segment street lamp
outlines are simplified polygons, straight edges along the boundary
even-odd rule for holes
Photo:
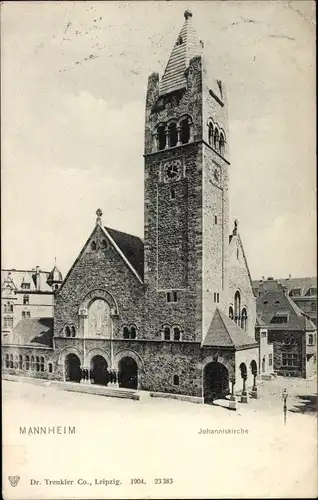
[[[286,425],[287,406],[287,402],[288,394],[286,388],[285,388],[282,394],[283,401],[283,405],[284,421],[284,425]]]

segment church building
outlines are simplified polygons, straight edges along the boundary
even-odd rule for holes
[[[157,73],[149,75],[146,99],[144,158],[144,240],[104,225],[102,211],[97,209],[95,226],[55,296],[53,346],[45,351],[50,370],[40,374],[46,378],[192,396],[205,402],[255,386],[256,376],[259,372],[259,343],[255,340],[256,302],[246,257],[239,233],[238,221],[229,222],[229,182],[231,174],[229,155],[228,105],[225,85],[210,70],[204,55],[204,48],[193,27],[192,13],[187,9],[182,28],[176,40],[162,77]],[[23,371],[31,373],[23,363]]]

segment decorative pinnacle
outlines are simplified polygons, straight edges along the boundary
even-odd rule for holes
[[[103,213],[101,209],[99,207],[96,211],[97,218],[96,219],[96,224],[102,225],[102,217]]]
[[[186,20],[190,17],[192,17],[192,13],[190,9],[188,9],[184,12],[184,16]]]

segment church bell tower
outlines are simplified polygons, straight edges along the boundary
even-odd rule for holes
[[[205,58],[203,43],[198,39],[194,29],[192,13],[188,10],[184,14],[184,22],[171,53],[163,77],[156,73],[149,75],[146,101],[145,134],[145,290],[145,338],[157,340],[183,342],[202,342],[217,307],[221,307],[224,297],[226,255],[228,243],[228,143],[227,102],[224,84],[208,71],[208,62]]]

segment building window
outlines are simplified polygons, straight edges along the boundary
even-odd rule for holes
[[[176,193],[174,188],[173,187],[170,191],[170,199],[175,200],[176,198]]]
[[[277,299],[275,302],[275,305],[279,305],[280,303],[279,299],[278,301]]]
[[[30,316],[30,311],[22,311],[22,318],[30,318],[31,314]]]
[[[173,147],[177,145],[178,137],[177,131],[177,127],[175,123],[171,123],[168,127],[168,141],[169,147]]]
[[[313,334],[309,334],[308,339],[308,345],[314,345],[314,339]]]
[[[65,328],[65,335],[66,337],[70,337],[71,335],[71,331],[69,326],[67,325]]]
[[[48,363],[48,372],[51,373],[53,372],[53,367],[52,363]]]
[[[234,305],[235,321],[239,326],[240,322],[241,304],[241,299],[240,292],[238,291],[235,292],[234,301]]]
[[[31,356],[31,370],[33,371],[35,367],[35,363],[34,356]]]
[[[280,324],[287,323],[288,321],[288,317],[286,316],[274,316],[270,322],[272,324]]]
[[[234,318],[234,313],[233,308],[231,305],[229,308],[229,317],[232,321]]]
[[[210,123],[208,127],[208,141],[211,146],[213,145],[213,125]]]
[[[22,283],[21,288],[27,290],[31,289],[30,288],[30,284],[28,283]]]
[[[216,226],[218,222],[217,215],[214,216],[214,222]]]
[[[29,303],[29,295],[24,295],[23,298],[23,305],[28,305]]]
[[[309,291],[309,295],[317,295],[317,288],[310,288]]]
[[[4,317],[3,324],[4,328],[12,328],[13,326],[13,318],[8,316],[9,317]]]
[[[10,361],[9,354],[6,354],[5,359],[5,367],[8,368],[10,367]]]
[[[136,339],[136,335],[137,329],[135,325],[132,325],[130,328],[126,326],[123,327],[123,338],[126,339]]]
[[[261,338],[266,338],[267,337],[267,333],[268,332],[264,331],[262,332],[261,333]]]
[[[299,360],[300,362],[299,356],[298,354],[290,353],[282,353],[282,365],[284,366],[288,366],[299,367]]]
[[[293,296],[293,297],[297,296],[301,296],[301,289],[292,289],[289,294],[289,296]]]
[[[269,354],[269,366],[272,366],[273,364],[273,355],[271,354]]]
[[[217,149],[219,148],[219,133],[217,129],[215,129],[214,136],[214,148]]]
[[[219,303],[219,293],[217,292],[215,293],[214,294],[214,303]]]
[[[310,308],[311,308],[311,312],[316,312],[317,308],[317,306],[316,302],[312,302]]]
[[[221,131],[220,135],[219,148],[219,150],[222,156],[224,155],[225,149],[225,139],[223,134]]]
[[[19,355],[19,369],[22,370],[23,366],[23,360],[22,355]]]
[[[41,369],[40,368],[39,356],[36,356],[35,361],[35,369],[37,372]]]
[[[179,375],[174,375],[173,380],[174,385],[179,385],[180,381],[179,379]]]
[[[107,248],[107,242],[104,238],[101,243],[101,246],[102,250],[108,249]]]
[[[183,39],[181,35],[179,35],[179,36],[176,43],[177,46],[181,45],[183,43]]]
[[[170,327],[166,326],[164,329],[164,340],[170,340],[170,336],[171,332],[170,331]]]
[[[247,312],[246,308],[244,308],[242,309],[241,318],[241,328],[245,330],[247,329]]]
[[[30,368],[30,359],[29,355],[26,355],[25,362],[25,366],[26,370],[29,370]]]
[[[91,245],[91,249],[92,251],[96,251],[97,247],[96,242],[94,241],[92,241]]]
[[[180,328],[178,327],[174,327],[173,332],[173,337],[175,341],[179,341],[181,338]]]
[[[14,366],[13,358],[13,354],[10,354],[9,358],[9,362],[10,368],[13,368]]]
[[[167,292],[167,302],[172,302],[176,303],[178,300],[178,298],[177,291],[172,291],[174,292]]]
[[[157,128],[158,140],[158,149],[161,150],[165,149],[166,145],[166,134],[164,125]]]
[[[130,331],[130,337],[131,339],[135,339],[136,337],[136,328],[135,326],[131,326]]]
[[[18,369],[19,365],[19,360],[18,355],[15,355],[15,356],[14,360],[15,358],[14,367],[16,369]]]
[[[74,325],[72,325],[71,328],[71,337],[75,337],[76,335],[76,329]]]
[[[129,330],[127,326],[126,325],[123,329],[123,337],[124,339],[128,339],[129,337]]]
[[[190,139],[190,130],[189,119],[187,118],[183,120],[182,120],[180,124],[181,128],[180,132],[181,134],[181,143],[184,144],[188,143]]]
[[[44,372],[44,358],[45,357],[41,356],[40,361],[40,371],[43,372]]]

